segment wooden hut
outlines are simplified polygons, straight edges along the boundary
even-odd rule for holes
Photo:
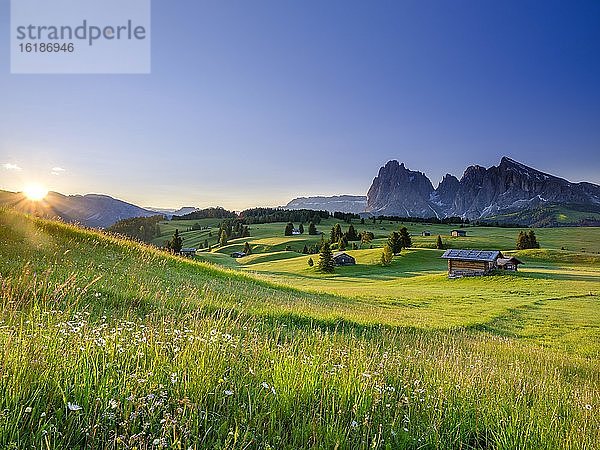
[[[500,251],[472,250],[464,250],[448,249],[441,257],[448,260],[448,277],[453,278],[468,276],[480,276],[485,275],[498,268],[497,260],[504,257]]]

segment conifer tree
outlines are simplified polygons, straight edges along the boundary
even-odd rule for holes
[[[228,238],[227,233],[225,229],[224,228],[221,232],[219,243],[222,247],[227,245],[228,241]]]
[[[530,230],[528,233],[529,248],[533,249],[537,249],[540,248],[539,242],[537,240],[534,230]]]
[[[350,241],[356,241],[360,239],[353,225],[351,224],[349,227],[348,231],[346,234],[347,240]]]
[[[400,253],[402,248],[402,241],[401,237],[399,233],[394,231],[395,232],[392,232],[388,238],[387,244],[386,244],[394,255],[396,255]]]
[[[313,267],[314,266],[314,262],[312,258],[313,257],[309,257],[307,263],[309,267]]]
[[[309,227],[308,234],[311,235],[315,235],[317,234],[317,230],[315,225],[314,222],[310,222]]]
[[[325,242],[322,246],[320,251],[320,255],[318,265],[318,271],[325,273],[331,273],[335,271],[335,265],[333,259],[333,255],[331,251],[329,243]]]
[[[302,223],[299,226],[299,230],[300,234],[304,234],[304,227]]]
[[[339,239],[338,244],[338,248],[341,252],[342,251],[346,250],[348,243],[348,241],[345,235],[342,235]]]
[[[302,252],[303,254],[307,254],[309,253],[308,246],[305,244]]]
[[[169,241],[167,247],[174,253],[179,254],[183,246],[183,240],[179,234],[179,233],[178,229],[176,229],[172,239]]]
[[[294,228],[294,227],[293,223],[289,222],[288,222],[285,229],[284,234],[286,236],[292,236]]]
[[[440,235],[437,236],[436,247],[438,249],[442,249],[444,248],[442,240]]]
[[[412,246],[412,241],[409,233],[406,227],[402,227],[400,231],[400,236],[402,244],[402,248],[408,248]]]
[[[382,265],[386,266],[390,264],[393,258],[393,252],[391,248],[387,243],[383,248],[382,254],[380,260]]]
[[[252,254],[252,250],[248,242],[245,242],[243,251],[246,255],[250,255]]]

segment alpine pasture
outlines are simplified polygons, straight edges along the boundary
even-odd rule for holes
[[[305,245],[318,243],[322,236],[283,236],[284,224],[251,224],[250,237],[231,241],[224,247],[216,247],[218,220],[205,220],[208,230],[187,231],[189,221],[162,222],[159,246],[178,228],[188,248],[208,239],[212,247],[191,260],[170,255],[154,247],[59,223],[0,209],[0,359],[0,448],[113,448],[117,449],[194,448],[243,449],[247,448],[524,449],[592,449],[599,448],[600,414],[600,228],[536,229],[542,249],[514,252],[517,229],[467,227],[467,237],[449,238],[450,225],[405,224],[413,236],[413,247],[403,250],[388,267],[379,265],[382,243],[401,223],[353,223],[358,231],[371,230],[376,238],[362,249],[348,250],[358,264],[339,268],[331,275],[321,274],[306,264],[309,256],[300,253]],[[450,280],[435,244],[438,233],[447,247],[498,249],[526,262],[518,273]],[[228,255],[243,248],[248,241],[254,254],[236,260]],[[336,221],[329,219],[316,226],[326,237]],[[432,236],[417,236],[426,228]]]

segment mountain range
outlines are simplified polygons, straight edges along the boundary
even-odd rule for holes
[[[96,194],[78,195],[65,195],[51,191],[42,202],[30,202],[24,194],[5,191],[0,191],[0,205],[7,205],[23,211],[50,218],[57,217],[65,221],[77,223],[90,227],[99,228],[105,228],[120,220],[135,217],[146,217],[159,214],[169,216],[182,212],[190,212],[196,208],[187,207],[176,210],[156,210],[143,208],[127,202],[105,195]]]
[[[435,217],[439,218],[458,217],[465,219],[492,219],[496,221],[516,223],[524,225],[543,225],[548,226],[600,220],[600,186],[588,182],[573,183],[561,178],[534,169],[507,157],[503,157],[498,165],[487,168],[477,165],[468,167],[460,179],[447,173],[436,188],[424,173],[407,169],[403,163],[393,160],[385,164],[374,179],[366,195],[366,206],[362,212],[374,215],[383,215],[407,217]],[[310,197],[311,209],[326,209],[336,197]],[[305,199],[295,199],[287,205],[293,209],[299,205],[306,205]],[[357,212],[356,207],[362,197],[352,197],[358,200],[353,206],[340,212]]]
[[[436,188],[423,172],[410,170],[396,160],[388,161],[378,172],[365,196],[350,195],[303,197],[292,200],[283,208],[336,211],[378,216],[382,215],[408,217],[437,218],[457,217],[473,220],[484,220],[535,226],[580,225],[600,225],[600,186],[586,182],[572,183],[562,178],[539,171],[507,157],[503,157],[498,165],[487,168],[475,164],[467,168],[460,179],[447,173]],[[31,202],[21,193],[0,191],[0,205],[6,205],[47,217],[58,217],[69,222],[77,222],[89,227],[105,228],[122,219],[160,214],[169,217],[187,214],[197,208],[185,207],[177,210],[154,208],[143,208],[109,196],[100,194],[68,195],[52,192],[41,202]]]

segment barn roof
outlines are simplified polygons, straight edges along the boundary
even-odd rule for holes
[[[466,250],[448,249],[442,256],[442,258],[449,259],[465,260],[476,261],[495,261],[498,257],[502,257],[501,251],[477,250]]]
[[[334,253],[333,257],[336,258],[342,256],[346,256],[352,258],[350,255],[345,252],[337,252],[335,253]]]
[[[514,264],[524,264],[524,263],[515,257],[511,257],[507,258],[498,258],[497,263],[498,261],[498,265],[504,265],[510,262],[511,262]]]

